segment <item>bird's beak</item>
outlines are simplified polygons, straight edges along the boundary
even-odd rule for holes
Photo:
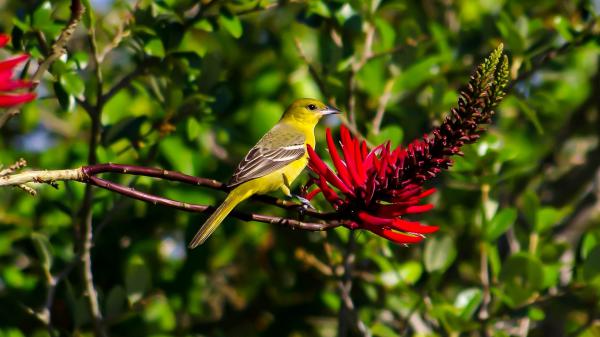
[[[336,114],[340,114],[341,112],[340,110],[334,107],[328,106],[326,106],[325,109],[321,110],[321,114],[324,115]]]

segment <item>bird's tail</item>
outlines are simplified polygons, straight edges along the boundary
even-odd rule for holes
[[[247,198],[252,194],[242,188],[236,188],[230,192],[221,205],[215,210],[198,231],[187,247],[191,249],[195,248],[205,242],[205,241],[216,229],[227,216],[235,207],[235,206]]]

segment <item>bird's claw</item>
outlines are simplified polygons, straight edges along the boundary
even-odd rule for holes
[[[305,210],[316,210],[316,209],[311,203],[309,200],[299,195],[294,194],[293,197],[299,201],[300,201],[301,205],[300,207]]]

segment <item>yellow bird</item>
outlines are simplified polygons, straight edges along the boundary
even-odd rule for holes
[[[315,146],[314,128],[322,117],[326,115],[340,113],[340,111],[314,99],[298,99],[289,106],[278,123],[260,139],[258,143],[251,149],[236,169],[228,185],[232,189],[224,201],[207,220],[193,238],[189,245],[192,249],[203,243],[214,231],[237,204],[255,194],[264,194],[281,188],[287,196],[291,196],[290,185],[307,165],[307,145]]]

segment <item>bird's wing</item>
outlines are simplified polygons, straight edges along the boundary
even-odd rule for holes
[[[264,136],[248,153],[239,165],[233,174],[228,187],[234,187],[250,180],[262,177],[277,170],[302,157],[306,152],[305,138],[304,134],[285,125],[277,125]]]

